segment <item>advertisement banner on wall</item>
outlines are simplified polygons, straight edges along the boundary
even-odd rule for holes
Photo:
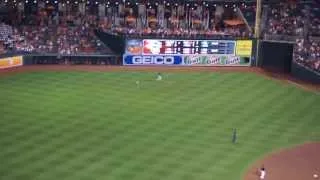
[[[250,58],[246,58],[237,56],[219,55],[185,55],[183,59],[184,65],[191,66],[249,66],[250,64]]]
[[[183,59],[181,56],[173,55],[153,55],[149,56],[145,55],[125,55],[123,59],[123,64],[126,65],[180,65],[183,63]]]
[[[252,40],[237,40],[236,43],[236,54],[237,56],[241,56],[250,57],[252,54]]]
[[[1,58],[0,61],[0,69],[9,68],[13,67],[22,66],[23,64],[23,57],[21,56],[14,56],[16,57]]]
[[[125,55],[123,59],[123,64],[126,65],[173,65],[196,66],[249,66],[251,62],[249,57],[244,57],[229,55],[184,55],[180,56],[176,55],[149,55],[151,56],[145,55]]]
[[[125,54],[134,55],[140,55],[142,54],[143,46],[143,41],[141,40],[128,40],[127,42],[126,40],[126,45]]]
[[[195,65],[204,66],[219,65],[223,65],[222,58],[221,60],[220,56],[212,55],[213,56],[205,55],[187,55],[185,56],[184,57],[184,65]]]

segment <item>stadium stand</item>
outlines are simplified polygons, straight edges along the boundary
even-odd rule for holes
[[[247,5],[243,3],[239,8],[243,14],[243,15],[247,21],[249,26],[252,28],[253,28],[255,23],[256,7],[254,4]]]
[[[320,36],[320,6],[318,5],[317,7],[317,5],[310,8],[310,20],[311,22],[309,24],[309,35],[316,36]]]
[[[142,14],[125,13],[128,12],[132,12],[132,6],[127,7],[121,15],[121,20],[115,23],[109,22],[114,20],[110,18],[103,18],[100,22],[99,27],[106,32],[131,37],[145,37],[174,38],[218,38],[222,36],[224,37],[241,38],[246,38],[250,36],[250,32],[246,27],[243,20],[238,15],[235,7],[216,5],[208,9],[206,4],[192,6],[188,4],[176,4],[165,8],[162,19],[158,17],[161,15],[160,10],[156,13],[155,7],[149,7],[146,14],[140,13]],[[186,11],[181,9],[186,6]]]
[[[294,53],[294,60],[299,64],[309,68],[312,70],[319,72],[320,72],[320,40],[310,39],[297,39],[296,42],[296,47]]]
[[[7,3],[0,7],[11,7],[11,15],[7,17],[0,17],[0,54],[16,53],[57,54],[63,55],[102,54],[114,53],[96,36],[95,29],[105,33],[118,35],[131,38],[176,38],[219,39],[252,38],[255,20],[256,8],[254,3],[229,3],[210,1],[166,1],[166,3],[154,2],[137,3],[129,1],[125,3],[118,1],[109,1],[102,11],[99,2],[87,4],[81,9],[79,3],[63,3],[66,1],[60,1],[55,4],[50,4],[51,1],[39,0],[36,6],[31,2],[27,4],[30,8]],[[315,71],[319,71],[320,4],[315,1],[292,1],[277,3],[265,3],[263,7],[263,14],[266,14],[261,24],[264,39],[292,41],[296,43],[294,61]],[[30,10],[34,5],[36,8]]]
[[[270,6],[269,5],[268,14],[268,20],[266,28],[267,30],[265,33],[269,34],[297,36],[299,36],[303,35],[303,30],[305,22],[305,20],[303,14],[305,14],[305,9],[299,5],[295,4],[280,3],[278,4],[274,4]]]
[[[320,32],[320,19],[320,7],[319,3],[308,1],[309,2],[283,3],[271,4],[264,9],[267,13],[267,19],[266,26],[264,30],[264,38],[268,40],[279,40],[292,41],[296,42],[293,57],[293,61],[313,71],[319,72],[320,56],[319,57],[320,42],[319,38]]]
[[[54,53],[71,55],[72,54],[97,54],[108,53],[108,50],[100,40],[95,36],[94,31],[95,27],[94,25],[95,21],[92,16],[60,16],[58,21],[53,24],[54,18],[47,18],[45,23],[43,19],[38,22],[39,26],[30,25],[28,24],[18,27],[20,34],[25,39],[21,43],[17,42],[17,50],[25,51],[29,51],[39,53]]]

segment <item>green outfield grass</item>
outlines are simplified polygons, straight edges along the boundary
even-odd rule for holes
[[[264,154],[280,148],[311,141],[320,140],[320,95],[253,74],[231,73],[172,73],[164,74],[164,81],[155,81],[155,73],[139,73],[129,72],[125,73],[53,72],[35,72],[9,76],[0,78],[0,180],[172,180],[240,180],[247,167]],[[231,144],[233,127],[238,129],[238,144]],[[137,88],[136,81],[140,81],[140,88]]]

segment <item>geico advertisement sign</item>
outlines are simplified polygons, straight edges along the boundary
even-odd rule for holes
[[[124,60],[123,64],[128,65],[175,65],[182,64],[182,57],[180,56],[135,56],[127,55],[129,56],[124,56]]]

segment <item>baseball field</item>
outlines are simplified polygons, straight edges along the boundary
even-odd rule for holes
[[[124,71],[126,72],[106,71],[93,72],[92,71],[35,71],[16,73],[0,77],[0,179],[7,180],[141,180],[243,180],[250,166],[268,153],[307,142],[320,141],[320,93],[305,90],[294,85],[285,83],[252,73],[236,72],[163,72],[163,80],[156,82],[156,72]],[[232,144],[233,128],[237,128],[237,142]],[[272,172],[272,167],[267,167],[268,172]]]

